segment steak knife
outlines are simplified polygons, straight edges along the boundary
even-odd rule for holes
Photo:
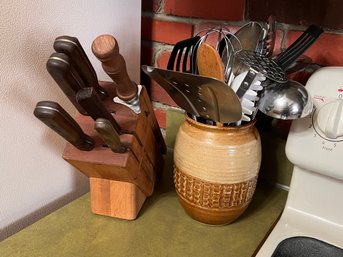
[[[67,55],[70,59],[72,64],[83,80],[85,85],[88,87],[94,87],[96,91],[102,99],[108,97],[108,93],[100,86],[98,80],[97,75],[81,44],[77,38],[69,36],[64,35],[56,38],[53,46],[56,52],[63,53]]]
[[[95,129],[99,134],[102,139],[105,143],[113,152],[120,153],[126,152],[127,148],[121,143],[119,135],[117,131],[113,126],[109,120],[102,118],[97,118],[95,122],[95,126],[94,124]]]
[[[84,133],[81,128],[77,123],[58,103],[51,101],[39,101],[34,110],[34,115],[45,124],[73,145],[80,150],[87,151],[91,151],[94,147],[94,143],[93,139]]]
[[[93,119],[95,121],[99,118],[103,118],[108,120],[111,124],[118,134],[121,134],[121,129],[119,125],[111,114],[102,102],[98,95],[92,87],[87,87],[79,90],[76,95],[76,99],[78,103],[82,106]]]
[[[77,102],[75,97],[77,92],[81,87],[81,79],[78,75],[73,69],[70,64],[70,60],[68,56],[62,53],[53,53],[49,58],[46,65],[47,70],[64,93],[69,99],[80,113],[86,114],[86,112]]]

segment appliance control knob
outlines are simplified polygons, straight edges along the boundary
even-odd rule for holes
[[[317,123],[318,127],[325,136],[330,139],[336,139],[343,136],[343,100],[336,100],[334,101],[329,103],[321,107],[318,111],[317,119]]]

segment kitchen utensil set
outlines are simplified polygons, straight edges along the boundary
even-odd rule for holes
[[[322,28],[312,25],[307,30],[303,32],[297,40],[283,52],[274,57],[273,53],[276,34],[276,18],[271,15],[268,19],[266,26],[256,22],[248,22],[233,34],[226,28],[217,26],[200,32],[194,37],[178,42],[174,47],[167,66],[168,71],[151,67],[143,66],[142,70],[162,86],[180,107],[184,109],[195,120],[210,124],[221,124],[235,126],[253,120],[258,110],[270,116],[282,119],[292,119],[302,117],[309,114],[312,109],[311,99],[303,85],[287,79],[287,74],[302,68],[312,60],[301,55],[316,41],[323,32]],[[288,100],[297,102],[292,106],[299,106],[298,113],[294,113],[286,115],[287,109],[283,112],[276,108],[276,91],[285,96],[289,93]],[[205,102],[203,95],[199,94],[204,83],[204,77],[212,78],[213,80],[205,82],[211,84],[211,91],[207,91],[209,96]],[[226,84],[236,95],[226,93],[222,84]],[[230,115],[240,109],[241,116]],[[236,106],[237,100],[240,102],[241,108]],[[218,80],[223,82],[219,88]],[[298,61],[299,58],[306,61]],[[177,80],[171,79],[176,76]],[[231,98],[226,98],[228,94]],[[284,114],[275,114],[280,112]]]

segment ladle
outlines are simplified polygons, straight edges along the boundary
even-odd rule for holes
[[[265,114],[271,117],[278,118],[276,119],[291,120],[301,118],[308,116],[312,111],[313,107],[313,103],[312,99],[310,95],[304,86],[300,83],[289,79],[286,83],[280,83],[274,82],[266,86],[258,102],[258,109]]]

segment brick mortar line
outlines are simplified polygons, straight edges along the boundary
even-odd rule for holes
[[[243,25],[247,22],[243,20],[241,21],[234,21],[216,20],[208,19],[196,18],[179,16],[167,15],[163,13],[142,12],[142,17],[156,18],[162,21],[176,22],[193,24],[194,25],[198,25],[204,23],[215,23],[232,26],[241,26]]]
[[[215,23],[224,25],[229,26],[241,26],[245,24],[251,20],[242,19],[241,21],[235,21],[217,20],[197,18],[186,17],[169,15],[162,13],[142,12],[142,17],[156,18],[162,21],[178,22],[183,23],[188,23],[194,25],[199,25],[203,23]],[[286,32],[291,31],[304,31],[309,26],[305,25],[299,25],[283,23],[277,22],[277,29],[282,30]],[[334,29],[323,27],[324,33],[327,33],[341,35],[343,34],[343,29]],[[268,22],[260,21],[256,21],[265,24]]]

